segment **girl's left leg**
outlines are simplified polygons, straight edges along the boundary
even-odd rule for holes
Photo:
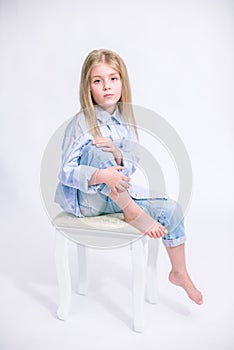
[[[184,289],[191,300],[200,305],[202,304],[203,300],[201,292],[196,288],[187,270],[185,254],[185,235],[183,214],[181,208],[178,203],[169,198],[169,199],[137,200],[138,204],[150,215],[168,229],[168,233],[161,238],[166,248],[171,264],[171,270],[169,276],[170,282]]]
[[[184,243],[175,247],[166,247],[167,252],[171,263],[172,268],[169,277],[170,282],[174,284],[183,288],[186,292],[191,300],[192,300],[199,305],[203,304],[203,300],[201,292],[196,288],[193,282],[188,273],[186,265],[185,254],[185,245]]]

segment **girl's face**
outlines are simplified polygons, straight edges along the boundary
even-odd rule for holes
[[[104,63],[96,64],[91,71],[90,78],[90,88],[92,96],[95,102],[111,114],[115,111],[116,103],[120,100],[121,96],[122,88],[122,83],[118,71],[109,65]]]

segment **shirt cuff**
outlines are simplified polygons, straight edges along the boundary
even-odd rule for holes
[[[77,188],[79,188],[79,190],[85,193],[96,193],[98,189],[99,185],[95,185],[89,186],[89,184],[88,184],[92,176],[98,169],[98,168],[90,166],[84,165],[79,165],[78,184]]]

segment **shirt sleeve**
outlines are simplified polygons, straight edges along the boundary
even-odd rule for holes
[[[69,124],[65,131],[62,148],[62,163],[59,178],[60,181],[63,185],[74,188],[86,193],[93,193],[97,192],[97,186],[89,186],[88,183],[97,168],[85,165],[79,165],[79,159],[82,155],[83,149],[87,144],[91,142],[92,138],[91,134],[83,132],[81,125],[78,123],[77,118],[74,118]]]

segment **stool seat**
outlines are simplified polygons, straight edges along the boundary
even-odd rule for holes
[[[111,248],[124,246],[142,237],[143,235],[140,231],[124,221],[124,217],[122,213],[107,214],[91,217],[83,217],[81,218],[69,213],[61,212],[54,219],[52,223],[56,229],[63,232],[66,237],[76,243],[95,248]]]

